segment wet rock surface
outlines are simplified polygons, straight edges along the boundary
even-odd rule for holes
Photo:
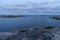
[[[55,37],[51,30],[43,30],[45,29],[41,30],[37,29],[39,30],[27,30],[21,31],[23,30],[16,32],[0,32],[0,40],[55,40],[54,37]]]

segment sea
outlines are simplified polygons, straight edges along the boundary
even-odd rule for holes
[[[56,27],[60,26],[60,20],[56,20],[56,19],[49,18],[50,16],[54,16],[52,15],[25,15],[24,17],[12,18],[0,18],[0,32],[4,32],[8,31],[17,30],[29,28],[40,26],[40,27],[47,26],[56,26]]]

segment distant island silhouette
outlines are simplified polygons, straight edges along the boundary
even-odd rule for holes
[[[60,20],[60,16],[51,16],[53,17],[48,17],[50,18],[58,20]]]
[[[13,18],[24,17],[24,15],[0,15],[0,18]]]

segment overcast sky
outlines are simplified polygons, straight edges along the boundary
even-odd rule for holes
[[[3,15],[6,14],[12,14],[10,15],[14,14],[27,15],[60,15],[60,0],[0,0],[0,15],[3,14]]]

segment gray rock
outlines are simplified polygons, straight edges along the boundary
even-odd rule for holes
[[[16,32],[10,32],[10,35],[9,33],[5,34],[7,33],[4,34],[4,32],[1,36],[0,34],[0,40],[53,40],[54,34],[53,36],[52,32],[44,30],[36,30],[38,31],[34,30],[30,30],[32,31],[19,32],[15,33]],[[8,34],[8,35],[7,36],[7,34]]]

